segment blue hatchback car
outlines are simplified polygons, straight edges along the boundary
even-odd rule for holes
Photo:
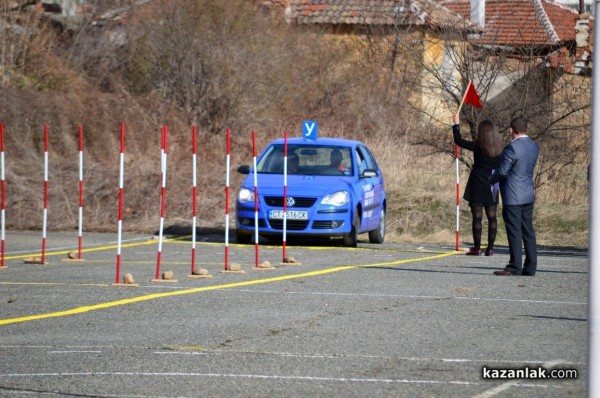
[[[383,243],[385,237],[386,215],[386,200],[383,175],[371,151],[361,142],[347,139],[321,138],[307,140],[300,138],[289,138],[287,145],[287,177],[285,222],[287,236],[319,238],[341,238],[345,246],[356,247],[359,233],[368,233],[370,243]],[[258,198],[258,231],[261,236],[282,237],[284,218],[284,142],[282,138],[270,143],[258,158],[256,170]],[[238,193],[236,204],[236,237],[238,243],[250,243],[255,232],[254,174],[249,165],[241,165],[237,171],[247,175]]]

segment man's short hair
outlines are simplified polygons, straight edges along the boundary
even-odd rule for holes
[[[527,130],[527,122],[525,119],[518,117],[520,118],[516,118],[511,121],[510,126],[516,133],[521,134],[525,133]]]

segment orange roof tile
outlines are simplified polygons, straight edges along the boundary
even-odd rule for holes
[[[416,26],[425,26],[455,28],[462,28],[471,25],[469,20],[441,6],[432,0],[295,0],[290,0],[289,4],[292,20],[299,24],[327,24],[340,25],[344,24],[357,25],[392,25],[396,24]]]
[[[557,44],[552,39],[552,28],[558,37],[559,42],[575,40],[575,24],[578,14],[575,10],[548,1],[542,0],[541,3],[550,23],[549,29],[544,27],[543,23],[537,15],[531,0],[487,0],[485,4],[485,20],[484,33],[481,38],[472,40],[473,43],[507,46],[542,45],[550,45]],[[440,0],[440,4],[466,18],[470,18],[470,0]]]

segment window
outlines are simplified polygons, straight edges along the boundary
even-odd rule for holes
[[[363,146],[359,146],[357,149],[357,158],[359,161],[359,174],[363,174],[365,170],[369,169],[376,171],[377,169],[377,165],[371,153],[367,148]]]
[[[288,174],[313,175],[349,176],[352,175],[352,160],[350,147],[336,146],[300,145],[288,145]],[[283,145],[279,144],[274,144],[269,147],[257,164],[257,173],[283,174],[284,150]]]

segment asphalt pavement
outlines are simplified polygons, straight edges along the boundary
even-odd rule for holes
[[[582,397],[586,396],[588,289],[587,252],[566,248],[540,248],[538,274],[534,277],[497,277],[491,273],[508,263],[508,251],[500,246],[493,257],[473,257],[455,252],[454,248],[390,243],[375,246],[361,239],[358,249],[319,245],[287,244],[285,254],[299,263],[280,265],[284,254],[282,245],[260,245],[257,264],[255,245],[224,245],[222,236],[198,236],[194,270],[205,269],[208,277],[192,275],[190,237],[164,238],[158,263],[158,239],[147,235],[124,235],[118,264],[116,234],[84,234],[82,261],[74,259],[78,244],[76,233],[48,233],[44,264],[35,264],[42,245],[41,232],[7,232],[5,266],[0,269],[0,396],[87,397],[250,397],[280,396],[301,397]],[[134,277],[134,285],[123,282],[125,273]],[[268,259],[273,269],[256,267]],[[162,277],[172,271],[173,279]],[[232,271],[238,263],[242,270]]]

